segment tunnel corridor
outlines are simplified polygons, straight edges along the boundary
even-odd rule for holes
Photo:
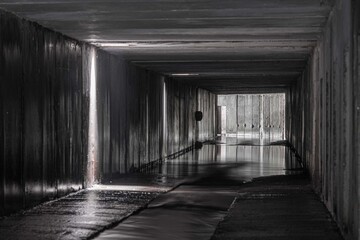
[[[291,239],[360,239],[360,87],[359,83],[360,65],[359,15],[360,1],[354,0],[128,0],[0,0],[0,239]]]

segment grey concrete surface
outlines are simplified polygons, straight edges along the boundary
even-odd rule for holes
[[[281,239],[279,240],[292,239],[297,240],[304,239],[339,240],[343,239],[337,226],[325,206],[312,189],[311,184],[307,176],[301,175],[290,175],[288,176],[274,176],[255,179],[252,183],[245,184],[240,189],[239,194],[224,220],[220,223],[211,239],[213,240],[242,239],[248,240],[259,239]]]
[[[137,1],[98,0],[56,1],[35,0],[30,2],[22,0],[0,0],[0,7],[32,21],[77,39],[100,46],[107,51],[120,56],[140,66],[168,75],[185,73],[196,74],[196,76],[176,77],[185,80],[199,80],[197,85],[215,92],[222,92],[240,90],[245,84],[265,84],[272,87],[287,86],[291,85],[301,73],[311,52],[321,34],[333,5],[334,0],[281,0],[271,1],[263,0],[249,1],[245,0],[205,1],[190,0],[182,1],[175,0]],[[244,81],[241,86],[233,83],[240,80]],[[109,43],[120,44],[116,46],[104,46]],[[272,77],[274,81],[267,81]],[[209,77],[215,80],[210,81]]]
[[[193,145],[196,140],[206,140],[215,137],[214,111],[216,99],[214,94],[190,84],[181,84],[176,80],[168,80],[164,90],[165,77],[158,73],[130,64],[125,60],[94,47],[54,32],[39,25],[23,20],[12,14],[0,10],[0,62],[0,89],[1,109],[0,128],[0,215],[6,215],[17,211],[86,187],[105,178],[128,172],[154,161]],[[200,109],[204,115],[204,120],[196,125],[193,113]],[[95,85],[93,92],[90,85]]]
[[[32,209],[15,215],[0,219],[0,231],[1,239],[7,240],[34,239],[46,239],[50,240],[55,239],[87,239],[102,230],[112,225],[117,223],[145,206],[150,201],[157,196],[160,192],[133,191],[105,190],[92,190],[90,189],[59,199],[55,201],[43,204]]]
[[[199,151],[189,152],[174,159],[169,160],[162,165],[154,168],[152,172],[141,174],[129,174],[114,178],[105,183],[38,206],[29,210],[0,219],[0,236],[4,239],[83,239],[95,237],[102,231],[113,227],[122,222],[129,216],[143,209],[153,198],[160,197],[150,205],[154,207],[165,203],[168,195],[171,200],[166,205],[182,203],[182,205],[188,204],[201,209],[214,208],[216,210],[208,215],[213,223],[212,227],[207,227],[209,237],[214,230],[217,224],[225,214],[233,199],[236,194],[237,185],[254,177],[278,174],[285,174],[285,150],[283,146],[267,146],[262,149],[256,146],[224,146],[206,145]],[[183,220],[194,223],[204,215],[200,213],[193,215],[194,219]],[[165,196],[161,196],[180,184],[185,185]],[[258,164],[260,155],[263,160],[262,166]],[[160,223],[152,227],[164,228]],[[219,187],[219,183],[226,183],[224,188]],[[217,154],[225,150],[225,156]],[[190,187],[196,183],[200,186],[194,188]],[[153,218],[157,218],[156,214],[149,214]],[[214,188],[205,187],[210,183]],[[229,139],[230,142],[237,139]],[[182,228],[176,231],[182,232]]]
[[[322,36],[315,47],[308,64],[297,84],[293,89],[292,110],[291,116],[292,120],[290,125],[291,139],[295,146],[306,161],[315,188],[337,221],[346,239],[360,239],[360,205],[359,130],[360,115],[359,74],[359,1],[337,1],[328,20]]]
[[[182,182],[179,187],[159,196],[144,209],[128,218],[113,228],[104,231],[94,239],[178,239],[275,239],[343,239],[337,226],[323,203],[313,190],[308,176],[294,172],[284,171],[284,165],[291,165],[291,160],[281,153],[282,146],[238,146],[231,143],[238,142],[237,138],[226,138],[221,140],[228,145],[205,145],[203,149],[194,154],[188,154],[167,163],[169,167],[174,167],[174,173],[181,171],[181,176],[193,176]],[[226,153],[218,159],[218,157],[225,149]],[[292,173],[292,175],[282,175],[286,173]],[[262,164],[258,165],[260,157]],[[283,176],[271,176],[278,174]]]
[[[285,154],[287,150],[284,146],[256,146],[250,145],[244,146],[232,144],[242,140],[235,138],[225,138],[220,140],[226,144],[212,144],[204,145],[202,149],[165,162],[161,169],[164,177],[175,177],[182,180],[177,187],[159,196],[144,209],[131,216],[117,225],[100,233],[95,239],[136,239],[140,240],[151,239],[165,240],[170,239],[182,240],[197,239],[209,239],[213,234],[217,225],[228,213],[227,211],[245,182],[257,177],[291,173],[285,170],[285,166],[290,166],[293,160]]]
[[[213,93],[270,92],[280,89],[287,93],[286,120],[286,136],[295,146],[303,159],[316,189],[337,221],[344,236],[348,239],[360,239],[359,125],[360,121],[359,88],[359,1],[353,0],[210,0],[206,1],[188,0],[140,0],[136,1],[116,0],[52,0],[0,0],[0,8],[15,14],[20,18],[0,11],[0,90],[0,161],[0,210],[2,215],[85,186],[105,176],[125,172],[166,154],[168,149],[176,149],[196,140],[212,136],[214,107],[209,109],[214,99]],[[91,60],[95,50],[98,85],[95,90],[98,101],[92,115],[97,116],[96,140],[89,138],[88,107],[90,100]],[[166,121],[162,117],[162,83],[168,81],[173,90],[169,98],[171,137],[165,137]],[[191,111],[199,107],[208,114],[207,121],[198,126],[190,121]],[[92,154],[88,162],[88,153]],[[94,47],[103,48],[106,52]]]
[[[183,185],[168,193],[160,196],[148,205],[147,208],[137,214],[130,217],[115,227],[105,231],[95,238],[99,240],[118,239],[156,239],[160,240],[173,239],[210,239],[219,221],[226,215],[226,211],[233,201],[236,194],[235,189],[227,189],[219,187],[215,188],[211,188],[204,186],[197,186],[192,184],[190,185]]]
[[[87,75],[83,75],[83,59],[87,51],[80,42],[40,27],[36,24],[24,21],[11,14],[0,11],[0,157],[0,215],[8,214],[23,208],[29,208],[42,201],[52,199],[83,188],[85,177],[83,173],[86,160],[87,142],[86,137],[88,125],[88,113],[87,88],[83,83],[89,80]]]

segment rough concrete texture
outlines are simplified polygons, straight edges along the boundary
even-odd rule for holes
[[[192,84],[195,79],[196,85],[217,93],[234,93],[245,88],[262,87],[260,88],[286,87],[294,83],[305,67],[308,58],[321,34],[333,5],[333,0],[235,0],[210,0],[206,1],[190,0],[151,0],[134,1],[100,0],[50,1],[38,0],[27,1],[22,0],[0,0],[0,7],[55,30],[80,40],[97,44],[106,50],[118,55],[145,68],[169,76],[173,74],[193,74],[188,76],[172,76]]]
[[[131,64],[121,58],[59,34],[0,10],[0,61],[1,92],[0,163],[0,215],[5,215],[20,209],[30,207],[42,201],[54,198],[82,188],[106,177],[130,171],[152,161],[181,150],[194,144],[196,134],[201,141],[214,137],[215,95],[194,86],[176,83],[173,87],[176,91],[170,91],[172,84],[177,80],[169,80],[165,91],[170,93],[164,99],[164,76]],[[193,114],[197,109],[204,112],[204,120],[196,124]],[[92,82],[96,82],[96,87],[91,94]],[[173,126],[172,130],[163,126],[165,121],[169,127]],[[164,132],[173,137],[164,138]],[[168,108],[164,112],[164,101]],[[94,100],[94,108],[89,107]],[[92,128],[93,135],[88,135]]]
[[[358,40],[359,32],[359,1],[337,1],[329,18],[323,35],[314,50],[308,65],[298,83],[293,89],[292,110],[292,121],[290,125],[292,134],[291,139],[307,164],[316,191],[321,194],[322,199],[331,212],[338,223],[346,239],[360,239],[360,219],[359,205],[360,201],[359,134],[360,110],[359,99],[359,44]]]
[[[175,177],[181,184],[171,190],[159,196],[144,209],[131,216],[114,227],[101,233],[96,239],[135,239],[139,240],[156,239],[162,240],[175,239],[209,239],[214,232],[218,223],[223,219],[241,187],[245,181],[249,181],[256,177],[278,174],[285,174],[284,166],[292,165],[293,159],[285,157],[286,148],[282,146],[243,146],[232,144],[237,142],[238,138],[225,138],[220,140],[228,144],[205,144],[202,149],[185,154],[175,159],[166,161],[157,172],[167,182],[169,177]]]
[[[292,175],[288,176],[278,176],[255,179],[252,183],[246,184],[241,187],[239,194],[223,221],[219,224],[211,240],[223,239],[247,239],[245,240],[262,239],[272,240],[279,239],[283,240],[292,239],[296,240],[305,239],[338,240],[343,239],[336,225],[326,208],[312,189],[310,182],[306,176],[300,175]]]
[[[111,178],[114,174],[125,173],[148,163],[184,149],[194,144],[198,135],[200,140],[214,139],[215,133],[214,119],[215,115],[216,98],[214,94],[191,85],[181,84],[176,80],[170,78],[166,79],[161,75],[134,65],[127,63],[121,59],[104,52],[99,52],[97,58],[97,68],[102,71],[98,75],[98,89],[97,93],[98,107],[97,111],[98,123],[98,147],[97,156],[99,168],[96,174],[99,178]],[[194,115],[196,110],[202,111],[204,116],[202,122],[196,123]]]
[[[184,236],[184,226],[188,226],[189,230],[185,235],[189,238],[196,232],[207,239],[211,236],[218,222],[222,219],[237,193],[238,185],[255,177],[279,174],[285,174],[284,166],[289,164],[284,155],[286,149],[282,146],[268,146],[264,147],[252,146],[245,146],[205,145],[201,150],[187,153],[175,159],[169,160],[163,165],[155,169],[153,173],[143,174],[131,174],[125,175],[105,185],[97,185],[91,188],[39,206],[19,214],[0,219],[0,233],[3,239],[86,239],[97,234],[101,230],[114,227],[117,223],[121,222],[120,227],[126,224],[130,232],[117,231],[112,237],[118,240],[120,235],[131,235],[144,234],[149,240],[149,227],[152,234],[155,228],[156,236],[177,236]],[[134,217],[123,219],[133,213],[139,213],[134,219],[141,219],[141,209],[151,201],[150,207],[156,211],[147,211],[145,220],[147,229],[141,227],[142,231],[138,231],[139,225],[133,222]],[[163,226],[170,224],[169,220],[174,224],[171,231]],[[174,207],[171,215],[165,210]],[[104,234],[108,236],[113,230],[106,230]],[[226,139],[231,142],[237,139]],[[225,150],[226,154],[220,154]],[[259,163],[261,157],[263,163]],[[158,194],[167,192],[168,194]],[[174,239],[168,237],[164,239]]]
[[[0,7],[50,28],[78,39],[93,43],[118,56],[111,56],[97,49],[98,63],[98,136],[96,156],[86,167],[97,174],[79,173],[87,153],[87,106],[88,102],[91,47],[42,28],[36,24],[17,19],[1,12],[0,64],[1,90],[0,147],[1,161],[0,196],[1,214],[26,206],[43,198],[50,197],[81,187],[84,179],[92,181],[104,175],[125,172],[160,155],[164,150],[163,145],[184,146],[193,135],[193,125],[186,126],[183,117],[189,117],[180,100],[171,100],[178,111],[174,116],[174,140],[165,140],[160,114],[162,107],[157,105],[161,100],[162,75],[193,86],[178,96],[189,96],[194,86],[224,94],[237,93],[241,91],[272,91],[283,88],[287,93],[287,105],[286,134],[305,160],[315,186],[348,239],[360,239],[360,191],[358,159],[360,155],[359,66],[359,1],[351,0],[231,0],[187,1],[168,0],[140,1],[92,0],[54,1],[0,0]],[[208,96],[207,103],[211,103],[211,94],[203,93]],[[111,47],[103,43],[118,43]],[[210,134],[204,131],[200,139]],[[183,137],[178,136],[179,131],[184,131]],[[212,126],[204,121],[203,126]]]
[[[117,223],[145,206],[149,202],[161,192],[129,191],[84,190],[80,192],[36,207],[32,209],[6,218],[0,219],[0,231],[1,239],[6,240],[35,239],[87,239],[102,230],[112,225]]]
[[[84,164],[86,160],[86,145],[87,113],[88,105],[86,84],[87,79],[83,72],[83,54],[85,50],[82,43],[45,29],[37,25],[18,18],[11,14],[0,11],[0,177],[0,215],[8,214],[19,209],[32,206],[44,200],[51,199],[82,188],[84,177]]]
[[[236,190],[224,187],[217,187],[199,186],[194,183],[190,183],[190,185],[182,185],[173,190],[158,197],[147,206],[148,207],[135,215],[133,215],[115,227],[105,231],[95,238],[99,240],[122,239],[135,239],[140,240],[155,239],[159,240],[176,239],[205,239],[210,239],[218,223],[227,213],[226,211],[233,201],[236,195]]]

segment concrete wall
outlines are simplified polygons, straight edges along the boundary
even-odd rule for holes
[[[83,45],[78,42],[43,28],[35,24],[22,20],[11,14],[0,11],[0,177],[0,215],[8,214],[22,208],[26,208],[45,200],[60,196],[83,187],[84,165],[87,154],[86,139],[88,99],[87,94],[86,76],[83,76]]]
[[[117,56],[98,50],[96,54],[96,83],[97,87],[96,100],[97,133],[95,154],[93,166],[88,164],[88,172],[93,171],[93,179],[88,179],[89,183],[99,180],[105,180],[134,170],[149,162],[157,160],[191,146],[198,140],[202,141],[213,138],[215,134],[214,124],[216,101],[216,96],[205,90],[189,85],[184,84],[177,80],[165,77],[159,74],[134,65]],[[204,113],[204,119],[196,124],[194,114],[197,109]],[[90,68],[90,64],[86,61],[83,68]],[[90,55],[85,59],[91,59]]]
[[[215,115],[217,103],[217,95],[213,94],[206,90],[199,88],[197,88],[197,110],[203,112],[203,117],[202,121],[198,122],[197,123],[198,132],[197,136],[199,141],[205,141],[211,139],[212,139],[216,136],[215,119]]]
[[[55,198],[90,185],[104,177],[127,172],[144,164],[193,145],[198,135],[200,140],[205,140],[214,136],[214,123],[216,100],[215,96],[207,91],[186,85],[133,65],[120,58],[42,27],[36,24],[20,19],[12,14],[0,11],[0,177],[0,216],[33,206],[45,200]],[[204,112],[204,120],[197,125],[193,116],[196,108]],[[166,87],[166,117],[164,117],[164,84],[166,80]]]
[[[152,161],[154,161],[184,149],[194,144],[198,135],[198,140],[205,140],[213,138],[215,133],[214,124],[216,101],[215,95],[193,86],[183,84],[174,79],[167,78],[151,71],[133,65],[113,56],[98,56],[98,63],[103,72],[108,74],[108,77],[101,76],[107,82],[99,82],[98,103],[98,109],[104,113],[98,112],[98,117],[103,118],[99,124],[99,135],[103,137],[101,141],[103,143],[98,152],[100,169],[98,173],[99,178],[107,179],[122,173],[126,173]],[[204,111],[204,119],[197,125],[194,115],[196,110]]]
[[[307,67],[297,85],[292,90],[293,94],[292,99],[292,141],[300,152],[308,167],[316,190],[320,195],[337,222],[346,239],[360,239],[360,214],[359,209],[360,195],[359,142],[360,107],[359,68],[359,1],[341,0],[335,2],[334,8],[329,18],[323,35],[315,49]]]
[[[163,130],[162,126],[163,118],[163,77],[155,73],[136,67],[117,57],[104,53],[98,55],[97,68],[102,70],[98,74],[98,79],[105,79],[102,81],[98,81],[98,114],[99,122],[98,127],[100,137],[101,136],[98,153],[99,157],[99,167],[98,178],[105,177],[110,177],[114,174],[125,173],[150,161],[158,159],[162,156],[163,136]]]

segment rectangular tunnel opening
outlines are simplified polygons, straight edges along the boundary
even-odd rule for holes
[[[232,137],[243,138],[260,139],[272,141],[281,140],[285,140],[285,130],[286,106],[285,93],[269,93],[265,94],[242,94],[218,95],[217,112],[217,135]]]

